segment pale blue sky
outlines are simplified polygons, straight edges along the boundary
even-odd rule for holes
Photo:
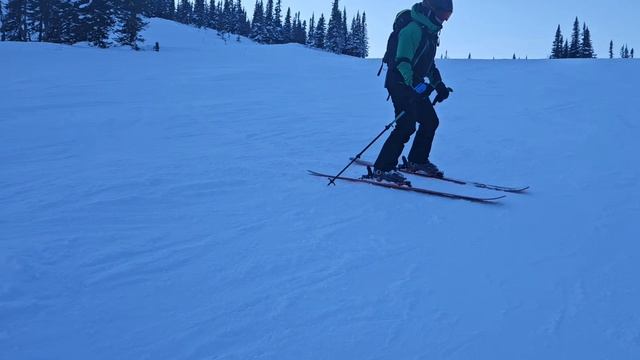
[[[616,52],[624,42],[640,50],[640,0],[557,0],[553,1],[507,0],[480,1],[475,0],[454,0],[454,15],[442,31],[441,51],[448,50],[450,57],[466,57],[470,51],[474,58],[510,58],[514,52],[521,57],[539,58],[548,57],[557,25],[561,24],[564,36],[569,36],[575,16],[578,16],[581,22],[586,21],[592,33],[595,49],[599,57],[608,57],[609,40],[614,40]],[[346,6],[349,18],[358,10],[365,10],[368,16],[369,32],[372,57],[381,57],[396,13],[418,1],[378,0],[340,0],[341,7]],[[301,12],[303,18],[308,19],[313,11],[324,12],[325,16],[330,12],[332,0],[283,0],[283,7]],[[242,0],[251,15],[255,0]]]

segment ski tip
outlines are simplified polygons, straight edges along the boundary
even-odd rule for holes
[[[504,191],[512,193],[517,193],[515,194],[521,193],[523,193],[527,192],[530,188],[530,186],[525,186],[527,187],[520,188],[516,188],[505,190]]]
[[[487,200],[492,201],[496,201],[501,200],[507,198],[506,194],[501,196],[493,198],[490,198]]]
[[[508,197],[504,195],[502,196],[490,198],[472,198],[466,199],[473,202],[487,204],[501,204],[499,201]]]

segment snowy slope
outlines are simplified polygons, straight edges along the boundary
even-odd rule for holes
[[[383,128],[393,114],[376,72],[379,62],[330,55],[296,46],[260,46],[244,41],[225,44],[212,33],[154,19],[146,35],[149,46],[159,40],[161,53],[0,42],[0,260],[0,359],[615,359],[640,359],[640,246],[638,242],[640,211],[639,127],[639,61],[447,61],[439,64],[454,94],[439,110],[442,119],[432,159],[451,175],[511,185],[532,185],[529,195],[511,195],[498,206],[486,206],[343,183],[328,189],[325,180],[306,176],[305,169],[335,172]],[[419,186],[478,194],[488,192],[417,179]],[[375,158],[380,143],[365,156]]]

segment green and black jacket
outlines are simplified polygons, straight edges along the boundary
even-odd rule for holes
[[[430,84],[434,86],[442,81],[440,73],[435,64],[435,58],[438,45],[438,34],[443,26],[433,23],[422,11],[423,7],[419,2],[411,8],[411,15],[413,20],[399,32],[397,51],[394,62],[387,74],[385,86],[389,89],[402,85],[413,87],[424,81],[425,77],[429,78]]]

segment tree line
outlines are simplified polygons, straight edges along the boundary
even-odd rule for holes
[[[193,3],[187,0],[180,0],[175,13],[167,12],[157,12],[155,16],[174,20],[186,24],[214,29],[223,34],[233,34],[248,37],[259,43],[268,44],[276,44],[297,43],[337,53],[360,57],[367,57],[369,48],[367,30],[366,13],[358,14],[352,18],[350,27],[348,27],[348,18],[346,9],[340,10],[339,0],[334,0],[330,17],[328,22],[322,13],[316,22],[315,14],[307,21],[301,19],[300,12],[293,12],[289,6],[284,13],[281,0],[256,0],[253,14],[250,20],[241,0],[211,0],[208,4],[203,0],[195,0]]]
[[[598,54],[595,54],[591,38],[591,33],[588,26],[584,22],[581,31],[579,19],[576,17],[573,26],[571,37],[571,42],[563,37],[560,25],[558,25],[555,37],[553,44],[550,59],[576,58],[596,58]]]
[[[625,59],[633,59],[634,57],[634,48],[629,49],[628,45],[626,44],[621,47],[620,52],[620,58]],[[609,58],[613,59],[614,57],[614,44],[613,39],[610,43],[609,52]]]
[[[250,20],[241,0],[180,0],[176,3],[172,0],[9,0],[5,6],[0,0],[0,33],[2,41],[37,41],[72,44],[80,42],[88,42],[94,46],[105,48],[112,45],[112,33],[116,34],[115,41],[121,45],[128,45],[137,50],[144,40],[140,34],[146,25],[144,17],[157,17],[203,28],[214,29],[222,35],[232,34],[248,37],[259,43],[270,44],[297,43],[337,53],[366,58],[369,49],[366,14],[358,12],[352,19],[349,28],[346,8],[340,10],[339,0],[334,0],[328,23],[322,13],[317,21],[314,14],[308,21],[302,20],[299,12],[293,12],[289,7],[283,15],[281,0],[256,0],[253,16]]]
[[[581,30],[579,21],[577,17],[574,22],[570,41],[563,36],[560,25],[558,25],[552,47],[550,58],[553,59],[576,58],[596,58],[591,38],[591,33],[589,28],[584,22]],[[628,45],[624,45],[620,50],[620,58],[634,58],[634,50],[632,47],[629,51]],[[614,44],[611,40],[609,50],[609,58],[614,58]]]
[[[145,1],[129,0],[8,0],[6,5],[0,3],[0,35],[2,41],[37,41],[72,44],[79,42],[88,42],[95,46],[103,48],[111,45],[111,34],[116,33],[115,41],[122,45],[128,45],[136,49],[143,40],[140,33],[146,24],[143,18],[145,7]]]

